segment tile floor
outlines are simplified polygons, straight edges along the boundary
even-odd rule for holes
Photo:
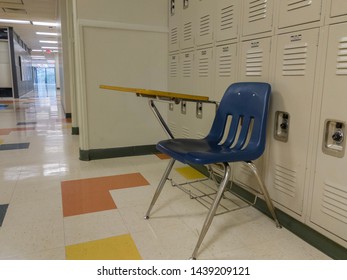
[[[0,259],[184,259],[189,259],[206,213],[206,209],[198,203],[189,199],[183,192],[171,187],[166,187],[153,210],[151,219],[145,221],[143,217],[160,177],[168,162],[166,157],[152,155],[109,159],[86,162],[79,161],[78,136],[71,135],[71,124],[66,120],[54,88],[43,87],[32,94],[14,102],[0,98]],[[285,229],[277,229],[270,219],[251,207],[237,212],[216,216],[199,253],[199,259],[330,259],[325,255]],[[173,175],[178,178],[202,176],[178,165]]]

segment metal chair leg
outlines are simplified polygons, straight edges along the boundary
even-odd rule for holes
[[[263,195],[268,208],[278,228],[281,228],[281,226],[277,218],[277,216],[275,212],[275,209],[272,202],[266,187],[262,180],[254,163],[252,162],[246,162],[248,166],[253,172],[257,180]]]
[[[229,181],[231,174],[231,169],[228,163],[223,163],[225,168],[225,171],[223,179],[219,186],[218,191],[209,211],[204,223],[196,245],[191,258],[195,260],[197,256],[198,251],[207,232],[209,228],[216,213],[219,204],[224,193],[226,187]]]
[[[149,215],[161,192],[170,173],[175,162],[175,159],[171,158],[173,159],[170,159],[169,163],[165,171],[157,188],[155,192],[150,205],[144,217],[145,219],[149,219]]]

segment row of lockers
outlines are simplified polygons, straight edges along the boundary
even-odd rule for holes
[[[319,231],[340,244],[347,247],[347,174],[345,170],[347,163],[346,145],[347,101],[346,89],[347,85],[347,22],[342,22],[319,27],[285,33],[243,41],[205,47],[184,52],[169,53],[169,90],[209,96],[213,100],[219,100],[229,84],[238,81],[265,81],[273,85],[268,128],[267,150],[265,156],[257,161],[257,165],[263,174],[271,195],[277,207]],[[169,112],[169,124],[176,137],[203,137],[208,132],[215,110],[213,105],[203,104],[203,109],[193,103],[174,105]],[[234,181],[239,184],[253,187],[257,185],[247,168],[240,164],[234,168]],[[302,1],[279,1],[283,2],[304,2]]]
[[[341,0],[242,0],[169,0],[170,9],[169,22],[170,29],[169,40],[169,51],[175,51],[198,47],[214,43],[218,44],[227,40],[246,40],[254,36],[268,36],[290,31],[297,29],[318,27],[338,21],[340,17],[347,16],[347,1]]]

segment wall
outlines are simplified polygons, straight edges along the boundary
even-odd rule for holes
[[[100,84],[116,85],[127,87],[149,88],[160,90],[167,90],[167,30],[168,22],[167,12],[168,6],[166,1],[156,0],[137,1],[133,0],[123,0],[81,1],[74,1],[75,38],[76,42],[76,85],[80,139],[81,159],[87,160],[102,157],[108,157],[131,154],[138,148],[150,149],[157,141],[165,136],[149,108],[145,99],[138,98],[133,94],[108,91],[99,89]]]
[[[11,73],[10,54],[9,50],[8,41],[6,40],[1,40],[0,43],[0,74],[1,72],[0,79],[0,97],[12,97],[12,80]]]
[[[34,90],[34,82],[32,72],[31,60],[30,53],[28,48],[25,44],[14,31],[13,28],[9,28],[9,37],[11,57],[12,70],[13,88],[13,98],[19,98],[24,95]]]

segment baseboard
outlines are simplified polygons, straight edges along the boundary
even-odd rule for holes
[[[84,150],[80,150],[80,160],[85,161],[110,158],[122,157],[131,156],[146,155],[156,153],[158,153],[157,148],[156,150],[155,145],[144,145],[142,146],[135,146],[116,148],[100,149]]]

